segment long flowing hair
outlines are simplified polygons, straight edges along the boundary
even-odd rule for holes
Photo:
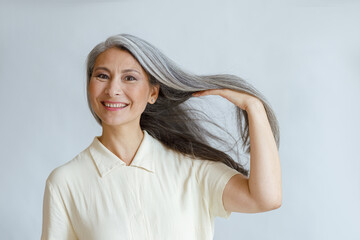
[[[206,113],[195,108],[186,101],[192,97],[192,93],[202,90],[227,88],[236,90],[247,93],[259,99],[263,103],[278,149],[279,147],[279,128],[277,119],[270,105],[264,96],[250,84],[238,76],[229,74],[203,75],[196,75],[182,69],[174,62],[166,56],[157,48],[141,38],[128,34],[119,34],[109,37],[104,41],[95,46],[89,54],[86,61],[87,67],[87,97],[88,105],[92,114],[100,125],[102,125],[102,121],[95,113],[90,103],[89,92],[89,85],[95,61],[98,55],[108,49],[114,47],[128,51],[140,64],[149,77],[149,81],[151,85],[160,84],[159,94],[155,104],[148,104],[141,116],[140,121],[140,125],[141,129],[145,130],[153,137],[159,140],[169,148],[193,158],[214,161],[219,161],[236,170],[246,176],[249,176],[249,171],[240,163],[236,161],[228,154],[224,151],[217,149],[209,144],[209,139],[217,141],[227,145],[228,142],[217,135],[210,132],[200,122],[205,121],[214,125],[224,131],[229,132],[211,120]],[[242,146],[246,153],[250,154],[249,127],[248,116],[246,112],[235,105],[237,130],[240,134],[242,141]]]

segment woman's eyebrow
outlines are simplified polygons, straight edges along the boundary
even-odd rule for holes
[[[110,70],[108,68],[104,67],[97,67],[92,71],[100,70],[104,70],[110,72]]]
[[[140,72],[138,70],[134,69],[125,69],[121,71],[123,72],[122,73],[132,72],[136,72],[140,74]],[[105,67],[99,66],[100,67],[96,67],[94,70],[94,71],[99,70],[104,70],[110,72],[110,71],[109,69]]]
[[[136,72],[140,74],[140,72],[135,69],[126,69],[122,70],[122,73],[132,72]]]

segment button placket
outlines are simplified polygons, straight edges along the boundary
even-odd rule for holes
[[[144,190],[143,186],[145,181],[144,182],[144,177],[138,179],[142,180],[141,181],[139,185],[138,183],[138,194],[139,198],[138,199],[140,208],[141,206],[145,206],[143,202],[144,200],[144,194],[142,194]],[[150,226],[148,220],[145,215],[144,212],[145,211],[141,211],[144,223],[146,230],[147,235],[147,239],[152,240],[151,236],[150,238],[150,234],[149,230]],[[149,173],[145,172],[144,174],[148,174]],[[147,171],[145,170],[141,169],[143,170],[142,171]]]
[[[142,201],[140,191],[141,186],[142,186],[139,180],[139,173],[138,171],[134,171],[134,175],[135,175],[134,179],[133,198],[133,202],[135,207],[135,211],[130,222],[131,223],[132,239],[136,240],[141,239],[147,239],[151,240],[150,237],[148,224],[145,218],[144,213],[142,209]],[[135,167],[133,167],[138,169],[136,170],[142,171],[143,169]],[[141,235],[145,232],[146,236]],[[145,231],[143,229],[141,228],[145,228]]]

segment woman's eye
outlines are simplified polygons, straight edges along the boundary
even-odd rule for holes
[[[95,77],[103,79],[108,79],[108,76],[104,74],[99,74]]]
[[[131,81],[137,80],[132,76],[126,76],[125,79]]]

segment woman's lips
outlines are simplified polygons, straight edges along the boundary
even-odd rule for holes
[[[106,106],[104,102],[102,102],[102,104],[105,108],[106,109],[110,111],[118,111],[123,109],[127,107],[128,105],[127,103],[124,107],[124,104],[113,104]]]
[[[125,102],[121,102],[107,101],[102,101],[102,103],[116,104],[129,104]]]

